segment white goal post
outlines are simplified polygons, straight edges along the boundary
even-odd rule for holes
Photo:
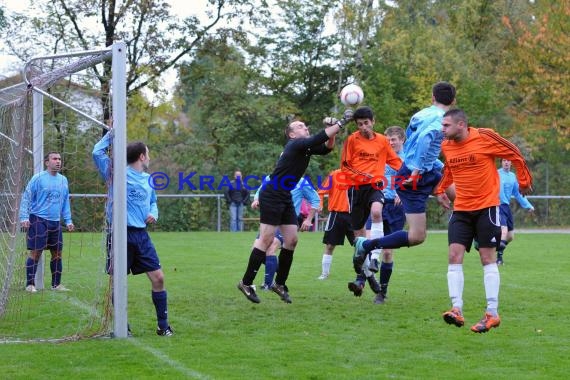
[[[112,321],[112,336],[122,338],[128,337],[127,315],[126,192],[126,102],[126,43],[118,42],[104,49],[35,57],[27,62],[22,71],[22,84],[0,90],[0,163],[3,174],[1,194],[3,203],[10,204],[1,210],[0,276],[4,276],[0,297],[0,323],[5,322],[0,330],[0,341],[53,340],[72,339],[109,333],[107,326]],[[75,288],[65,296],[46,293],[28,295],[24,290],[26,267],[23,262],[26,250],[26,233],[20,230],[18,212],[22,194],[31,176],[44,170],[44,147],[71,149],[61,151],[62,156],[70,157],[63,167],[76,166],[70,173],[77,178],[70,179],[70,193],[76,191],[72,182],[76,180],[80,198],[88,198],[95,194],[84,194],[80,192],[102,193],[103,180],[94,174],[96,170],[91,158],[91,148],[107,127],[103,115],[112,116],[113,134],[111,153],[113,173],[112,186],[112,242],[110,252],[113,269],[112,279],[103,271],[107,245],[105,238],[97,238],[97,233],[74,232],[67,235],[63,253],[64,263],[70,262],[63,272]],[[81,204],[75,201],[79,206],[72,205],[72,214],[94,212],[82,218],[96,225],[90,229],[104,231],[105,208],[94,204],[81,211]],[[69,330],[55,327],[49,331],[45,328],[46,314],[57,309],[59,313],[51,318],[69,324]],[[44,289],[43,276],[45,271],[40,265],[36,277],[37,289]],[[86,249],[94,240],[99,240],[98,247]],[[93,292],[106,293],[95,299]],[[44,141],[47,132],[50,142]],[[73,128],[73,133],[65,134]]]

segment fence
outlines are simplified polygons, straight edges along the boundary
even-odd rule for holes
[[[158,204],[159,208],[159,221],[153,230],[158,231],[229,231],[229,213],[222,194],[159,194]],[[519,207],[515,201],[511,202],[517,228],[535,228],[566,227],[570,226],[570,196],[542,195],[527,196],[536,210],[532,214]],[[90,231],[102,228],[94,225],[93,221],[102,219],[93,217],[94,213],[104,213],[103,194],[71,194],[74,224],[83,231]],[[441,208],[433,198],[428,203],[427,217],[429,229],[446,229],[449,212]],[[246,207],[244,213],[244,231],[254,231],[258,229],[258,223],[259,211]],[[321,232],[327,213],[326,208],[319,214],[316,221],[317,230]]]

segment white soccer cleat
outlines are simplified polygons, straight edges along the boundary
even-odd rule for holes
[[[37,293],[38,291],[34,285],[29,285],[27,286],[26,286],[25,290],[30,293]]]
[[[318,280],[324,280],[328,278],[328,274],[322,273],[324,274],[321,274],[318,278]]]
[[[66,292],[71,290],[67,288],[63,285],[61,284],[57,286],[50,288],[54,291],[57,291]]]

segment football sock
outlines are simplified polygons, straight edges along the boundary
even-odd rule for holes
[[[276,284],[281,285],[285,285],[286,280],[287,280],[292,263],[293,259],[293,252],[295,251],[283,248],[280,251],[278,265],[278,269],[275,281]]]
[[[384,236],[383,227],[383,223],[381,222],[373,222],[372,224],[371,222],[370,238],[372,239],[376,239],[380,238]],[[371,251],[372,255],[371,256],[371,260],[378,260],[380,256],[381,252],[381,250],[379,249],[375,249]]]
[[[62,268],[62,260],[60,256],[59,258],[53,259],[50,262],[50,266],[52,277],[52,284],[51,282],[52,287],[58,286],[61,282]]]
[[[496,316],[498,308],[498,300],[500,284],[500,274],[496,263],[491,263],[483,266],[484,274],[484,284],[486,296],[487,304],[487,312],[488,312]]]
[[[28,257],[26,261],[26,278],[27,276],[26,286],[35,284],[35,276],[37,269],[38,262],[34,261],[32,258]]]
[[[322,261],[322,274],[327,274],[327,276],[330,272],[330,268],[332,263],[333,256],[331,255],[323,254]]]
[[[370,252],[371,250],[383,248],[389,249],[393,249],[403,247],[409,247],[408,231],[398,231],[383,237],[371,240],[367,240],[363,242],[362,246],[366,252]]]
[[[273,284],[273,280],[278,266],[278,260],[276,256],[274,255],[270,255],[272,256],[266,256],[265,263],[265,273],[264,284],[268,286],[270,286]]]
[[[242,279],[243,284],[248,285],[252,285],[262,263],[265,262],[266,256],[265,252],[264,252],[259,249],[254,247],[251,252],[246,271]]]
[[[167,293],[165,289],[164,291],[152,292],[152,300],[156,310],[157,319],[158,327],[163,330],[168,327],[167,301]]]
[[[382,262],[380,268],[380,283],[381,289],[383,294],[387,293],[387,289],[389,282],[393,269],[393,262],[389,263]]]
[[[448,278],[448,286],[449,294],[453,307],[458,307],[461,311],[463,306],[463,301],[462,296],[464,285],[464,275],[463,271],[462,264],[449,264],[448,267],[447,280]]]

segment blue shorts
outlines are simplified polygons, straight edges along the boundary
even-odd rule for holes
[[[514,230],[514,219],[509,205],[507,204],[501,204],[500,207],[500,225],[502,226],[506,226],[509,232]]]
[[[32,214],[30,214],[29,217],[30,226],[27,233],[27,250],[42,250],[47,249],[59,251],[62,251],[63,245],[62,227],[60,221],[50,221]]]
[[[406,220],[403,206],[401,204],[396,206],[393,199],[386,199],[382,212],[384,234],[385,236],[394,232],[403,230]]]
[[[154,271],[161,268],[158,256],[154,246],[145,228],[127,227],[127,275],[130,271],[133,275]]]
[[[401,186],[401,183],[396,183],[396,191],[402,202],[405,214],[410,214],[425,213],[427,200],[441,180],[442,175],[439,171],[435,169],[421,174],[419,180],[415,181],[411,186],[407,187]],[[410,176],[412,172],[403,164],[397,174],[398,177],[406,178]]]

